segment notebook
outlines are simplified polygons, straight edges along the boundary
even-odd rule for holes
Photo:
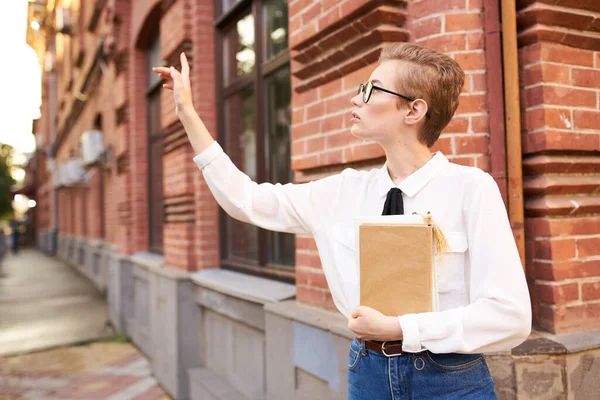
[[[426,224],[419,215],[402,215],[400,216],[387,216],[365,217],[355,219],[357,257],[359,276],[360,305],[371,307],[388,316],[399,316],[404,314],[437,311],[437,298],[433,233],[432,227]]]

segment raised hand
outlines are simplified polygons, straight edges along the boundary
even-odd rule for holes
[[[180,58],[182,67],[180,72],[173,67],[155,67],[151,69],[158,74],[159,74],[160,78],[166,81],[162,86],[165,88],[173,91],[176,110],[176,112],[179,118],[183,114],[193,110],[193,106],[189,74],[189,65],[185,53],[181,52]]]

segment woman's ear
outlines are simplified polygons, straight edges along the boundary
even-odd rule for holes
[[[407,111],[405,118],[405,123],[408,125],[416,125],[426,117],[428,110],[428,106],[426,102],[422,99],[417,99],[410,103],[409,103]]]

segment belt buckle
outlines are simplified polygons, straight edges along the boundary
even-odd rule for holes
[[[389,358],[390,357],[398,356],[402,355],[402,352],[401,352],[394,354],[389,354],[385,351],[385,347],[388,342],[389,341],[384,341],[382,344],[381,348],[382,352],[385,356]],[[402,342],[400,340],[399,344],[401,347]]]

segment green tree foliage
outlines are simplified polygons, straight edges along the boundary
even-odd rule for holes
[[[16,182],[11,173],[13,166],[13,158],[14,150],[12,146],[6,144],[0,143],[0,219],[8,219],[13,212],[11,189]]]

